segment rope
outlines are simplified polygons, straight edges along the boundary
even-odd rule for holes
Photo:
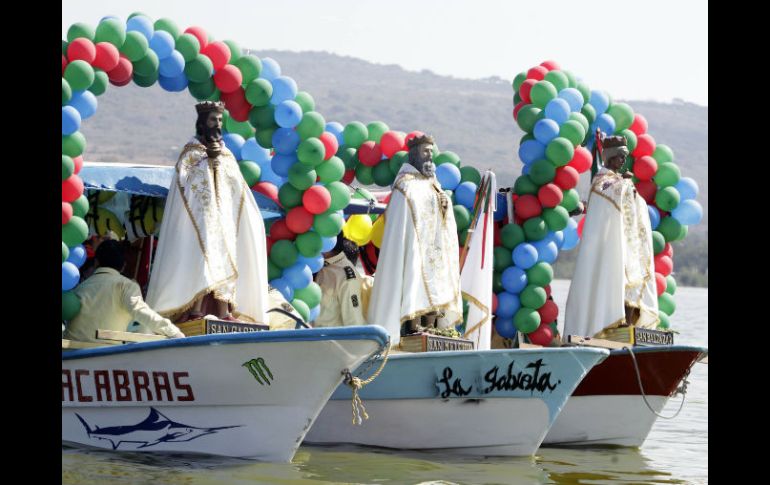
[[[341,372],[345,375],[344,382],[353,390],[352,397],[352,425],[361,425],[364,419],[369,419],[368,415],[358,392],[362,388],[376,379],[383,369],[388,359],[390,350],[390,339],[387,340],[385,352],[382,357],[382,362],[377,370],[366,380],[361,380],[359,377],[353,376],[349,369],[345,369]]]
[[[657,416],[663,419],[672,419],[677,417],[682,410],[686,395],[688,383],[687,378],[690,372],[689,368],[687,369],[681,386],[677,388],[674,394],[681,393],[683,397],[681,402],[679,408],[673,416],[664,416],[654,410],[651,406],[647,399],[645,391],[644,391],[640,375],[640,371],[638,365],[635,355],[630,347],[623,347],[628,350],[633,362],[640,390],[645,403],[650,410],[652,412]]]

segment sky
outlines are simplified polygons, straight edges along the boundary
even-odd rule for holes
[[[257,50],[323,51],[383,64],[397,64],[410,71],[429,70],[437,74],[472,79],[495,76],[511,81],[518,73],[547,60],[553,60],[586,82],[590,88],[605,90],[615,99],[669,101],[677,99],[708,106],[708,3],[703,0],[387,0],[216,0],[67,0],[62,2],[62,39],[72,23],[85,22],[95,27],[102,17],[112,14],[126,20],[132,12],[143,12],[154,20],[165,17],[172,20],[183,30],[190,26],[200,26],[218,40],[233,40],[242,47]]]

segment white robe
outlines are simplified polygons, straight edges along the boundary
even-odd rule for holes
[[[633,182],[603,168],[594,179],[589,199],[583,235],[566,305],[564,335],[594,336],[603,330],[626,324],[625,305],[640,309],[640,316],[635,325],[639,327],[654,328],[659,322],[650,220],[645,200],[633,191]]]
[[[440,210],[439,199],[440,187],[435,177],[425,177],[409,164],[404,164],[397,175],[385,215],[385,227],[367,317],[370,324],[380,325],[388,330],[393,344],[399,342],[401,324],[407,320],[435,311],[442,311],[446,316],[438,322],[441,327],[453,326],[462,320],[462,302],[460,288],[459,255],[456,225],[451,203],[443,217]]]
[[[217,172],[215,191],[214,170],[210,167],[204,146],[193,138],[184,148],[178,162],[166,202],[157,251],[152,269],[146,302],[162,315],[172,318],[190,309],[197,299],[212,291],[217,299],[233,304],[233,314],[238,318],[262,323],[268,321],[266,312],[269,308],[268,292],[266,242],[264,224],[255,200],[240,171],[236,160],[230,151],[224,147]]]

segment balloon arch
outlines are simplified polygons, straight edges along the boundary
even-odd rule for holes
[[[422,132],[405,133],[392,130],[383,122],[329,122],[316,110],[312,95],[299,90],[295,80],[282,74],[277,61],[244,53],[234,41],[215,41],[200,26],[182,30],[170,19],[153,20],[136,12],[125,21],[112,16],[102,18],[95,28],[82,22],[71,25],[62,44],[62,318],[69,321],[79,312],[80,302],[71,290],[79,283],[79,268],[87,258],[83,242],[89,237],[89,204],[79,174],[87,141],[79,130],[82,121],[96,114],[97,98],[111,85],[148,87],[158,82],[162,89],[176,93],[187,89],[196,100],[222,100],[226,106],[224,137],[250,187],[282,206],[286,215],[268,224],[268,279],[307,320],[317,317],[322,292],[311,276],[323,266],[322,252],[332,248],[340,231],[373,253],[382,238],[382,219],[361,215],[344,219],[343,211],[351,199],[348,183],[388,187],[407,158],[406,141]],[[567,213],[578,204],[577,175],[591,167],[590,135],[597,126],[606,132],[624,134],[629,140],[638,190],[647,200],[654,229],[655,261],[663,327],[674,309],[671,242],[686,236],[686,224],[698,223],[702,211],[694,199],[698,188],[691,179],[681,178],[671,150],[646,134],[646,121],[623,103],[613,103],[607,95],[589,88],[550,61],[518,75],[514,81],[514,117],[525,133],[518,153],[525,166],[514,187],[514,221],[508,221],[505,201],[499,194],[494,255],[496,331],[507,338],[517,329],[529,334],[533,342],[549,342],[559,309],[547,297],[558,251],[570,249],[579,242],[578,225]],[[462,166],[459,155],[434,148],[440,185],[451,192],[460,241],[465,242],[480,173],[471,166]],[[374,198],[366,190],[358,189],[353,197]]]

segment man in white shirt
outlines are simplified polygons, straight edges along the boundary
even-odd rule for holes
[[[371,276],[361,276],[354,266],[358,253],[358,248],[353,241],[345,239],[340,233],[335,247],[330,251],[324,254],[324,266],[316,277],[317,284],[321,287],[322,295],[320,313],[314,323],[314,327],[348,326],[353,325],[364,325],[368,323],[365,317],[366,290],[371,287]]]

